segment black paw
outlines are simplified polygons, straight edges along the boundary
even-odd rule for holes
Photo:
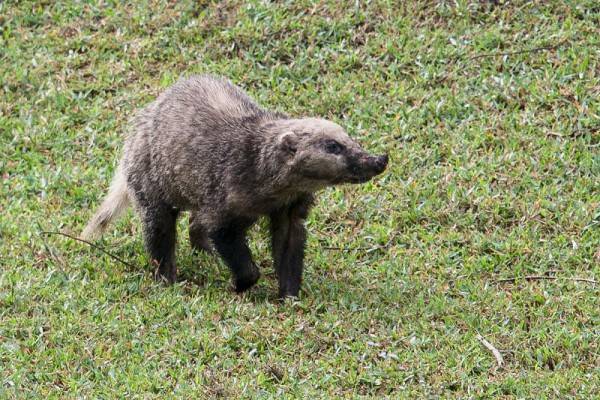
[[[177,268],[173,265],[169,265],[165,264],[161,265],[158,261],[154,260],[152,262],[156,268],[154,273],[154,277],[157,281],[166,283],[167,284],[172,284],[176,282],[177,278]]]
[[[203,237],[199,238],[197,238],[191,239],[190,243],[193,250],[199,252],[205,252],[208,254],[214,253],[214,249],[212,243],[207,238]]]
[[[248,274],[241,277],[237,277],[234,281],[234,289],[236,293],[241,293],[249,289],[256,284],[260,276],[258,269],[255,266]]]
[[[168,284],[172,284],[176,282],[176,273],[164,273],[164,274],[158,271],[154,274],[155,279],[160,282],[162,282]]]

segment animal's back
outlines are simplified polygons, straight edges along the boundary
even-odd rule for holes
[[[135,119],[134,131],[127,141],[125,155],[130,184],[140,187],[152,185],[174,205],[184,208],[195,202],[214,201],[216,185],[222,184],[223,176],[232,174],[227,166],[236,167],[240,165],[236,152],[240,158],[247,158],[242,147],[253,133],[245,128],[247,119],[258,119],[271,114],[260,107],[246,94],[227,80],[207,75],[200,75],[180,80],[139,113]],[[206,197],[210,188],[211,194],[211,200]]]
[[[175,84],[164,93],[157,99],[157,103],[173,106],[191,107],[197,111],[201,116],[210,117],[217,117],[225,120],[229,118],[237,118],[262,112],[263,111],[247,94],[227,80],[222,78],[209,75],[196,75],[188,78],[182,79]],[[165,117],[173,116],[166,109]]]
[[[158,144],[163,145],[162,138],[173,139],[179,141],[187,141],[196,136],[210,136],[223,133],[225,128],[234,124],[241,119],[263,114],[265,110],[258,106],[247,94],[227,80],[209,75],[196,75],[179,81],[163,93],[152,103],[139,113],[136,119],[138,134],[143,134],[154,137]]]

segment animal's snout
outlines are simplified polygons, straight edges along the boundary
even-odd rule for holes
[[[375,158],[375,160],[374,164],[376,172],[379,173],[383,172],[387,166],[389,158],[387,154],[385,154],[379,156]]]
[[[378,156],[373,156],[365,154],[355,162],[350,164],[349,167],[350,174],[349,181],[355,183],[363,183],[382,173],[386,168],[390,157],[386,154]]]

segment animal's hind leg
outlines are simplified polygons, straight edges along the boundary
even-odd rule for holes
[[[144,237],[146,246],[153,263],[158,264],[158,267],[155,273],[156,278],[165,280],[170,283],[175,282],[177,274],[175,260],[176,228],[176,221],[178,214],[178,210],[166,204],[146,206],[141,211],[141,216],[143,221]]]
[[[207,232],[203,225],[202,225],[198,216],[195,211],[191,211],[189,218],[189,236],[191,245],[193,249],[197,250],[201,250],[205,251],[209,253],[213,251],[213,248]]]

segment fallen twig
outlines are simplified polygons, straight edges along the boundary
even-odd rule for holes
[[[352,248],[353,247],[343,247],[329,246],[319,247],[324,250],[341,251],[348,252],[352,250],[363,251],[364,251],[368,253],[378,250],[384,250],[389,246],[385,245],[379,245],[371,247],[365,246],[364,246]]]
[[[521,279],[526,280],[558,280],[560,279],[567,280],[597,284],[598,282],[592,279],[583,278],[575,277],[558,277],[552,276],[530,275],[532,276],[517,277],[513,277],[495,280],[496,283],[501,283],[514,282]]]
[[[50,255],[58,264],[59,269],[62,271],[65,264],[64,260],[53,252],[51,248],[46,241],[42,241],[43,245],[46,250]]]
[[[476,337],[487,349],[491,351],[497,361],[498,367],[502,367],[502,366],[504,362],[503,358],[501,354],[496,347],[495,347],[481,335],[478,333]]]
[[[482,58],[500,56],[514,55],[528,53],[541,51],[548,50],[553,50],[558,48],[566,44],[566,41],[562,41],[557,44],[538,47],[536,48],[507,52],[487,53],[476,55],[469,58],[471,60]]]
[[[41,231],[39,235],[58,235],[66,237],[86,244],[95,249],[100,251],[105,254],[117,261],[133,269],[137,269],[136,266],[116,256],[103,248],[88,241],[68,234],[62,232],[54,231]]]

